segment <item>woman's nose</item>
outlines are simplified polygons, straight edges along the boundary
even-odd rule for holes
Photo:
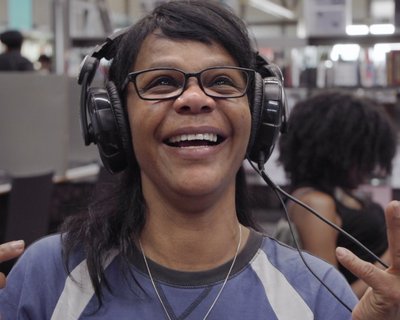
[[[181,113],[204,113],[211,112],[215,107],[216,102],[214,98],[207,96],[198,83],[197,79],[193,78],[188,80],[186,86],[182,94],[176,99],[174,104],[176,112]]]

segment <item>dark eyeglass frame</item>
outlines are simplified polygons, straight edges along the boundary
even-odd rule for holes
[[[213,66],[194,73],[187,73],[180,69],[171,67],[165,67],[151,68],[133,72],[129,73],[126,78],[123,85],[123,90],[127,86],[129,82],[132,82],[139,97],[143,100],[165,100],[174,99],[182,95],[186,88],[187,82],[190,77],[195,77],[201,90],[208,96],[214,98],[222,99],[235,98],[243,97],[247,92],[250,82],[255,73],[255,70],[247,68],[232,66]],[[156,71],[158,70],[168,70],[177,71],[184,75],[184,79],[183,84],[178,93],[171,96],[164,97],[158,98],[153,98],[143,97],[141,94],[136,81],[137,76],[143,73],[150,71]],[[235,95],[224,96],[214,95],[206,92],[203,86],[201,79],[201,74],[205,72],[214,69],[232,69],[242,71],[246,73],[247,77],[247,82],[245,87],[242,93]]]

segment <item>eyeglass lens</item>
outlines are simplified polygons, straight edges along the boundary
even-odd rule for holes
[[[222,68],[214,68],[206,69],[197,74],[191,74],[187,76],[183,71],[172,69],[156,69],[144,71],[137,74],[135,80],[135,84],[139,95],[145,99],[166,99],[178,96],[184,91],[186,84],[186,78],[192,76],[197,77],[200,81],[200,86],[207,95],[214,97],[228,98],[239,97],[244,95],[246,91],[248,83],[248,73],[244,70],[233,68],[226,67]]]

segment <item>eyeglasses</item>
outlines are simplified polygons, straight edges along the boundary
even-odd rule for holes
[[[225,67],[219,66],[207,68],[197,73],[187,73],[181,70],[174,68],[155,68],[129,73],[125,82],[125,86],[129,81],[134,83],[136,91],[141,99],[146,100],[162,100],[176,98],[182,94],[186,88],[187,82],[190,77],[195,77],[198,81],[200,87],[204,93],[208,96],[216,98],[237,98],[245,95],[251,78],[254,74],[254,70],[240,67]]]

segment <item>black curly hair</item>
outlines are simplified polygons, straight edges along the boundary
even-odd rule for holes
[[[281,136],[279,143],[279,155],[278,162],[282,164],[287,175],[291,182],[291,187],[312,186],[329,193],[336,187],[340,187],[350,190],[361,184],[377,170],[385,176],[391,173],[393,160],[396,150],[397,141],[396,131],[382,105],[369,98],[362,98],[349,93],[334,91],[328,91],[299,102],[293,107],[288,122],[288,132]]]

